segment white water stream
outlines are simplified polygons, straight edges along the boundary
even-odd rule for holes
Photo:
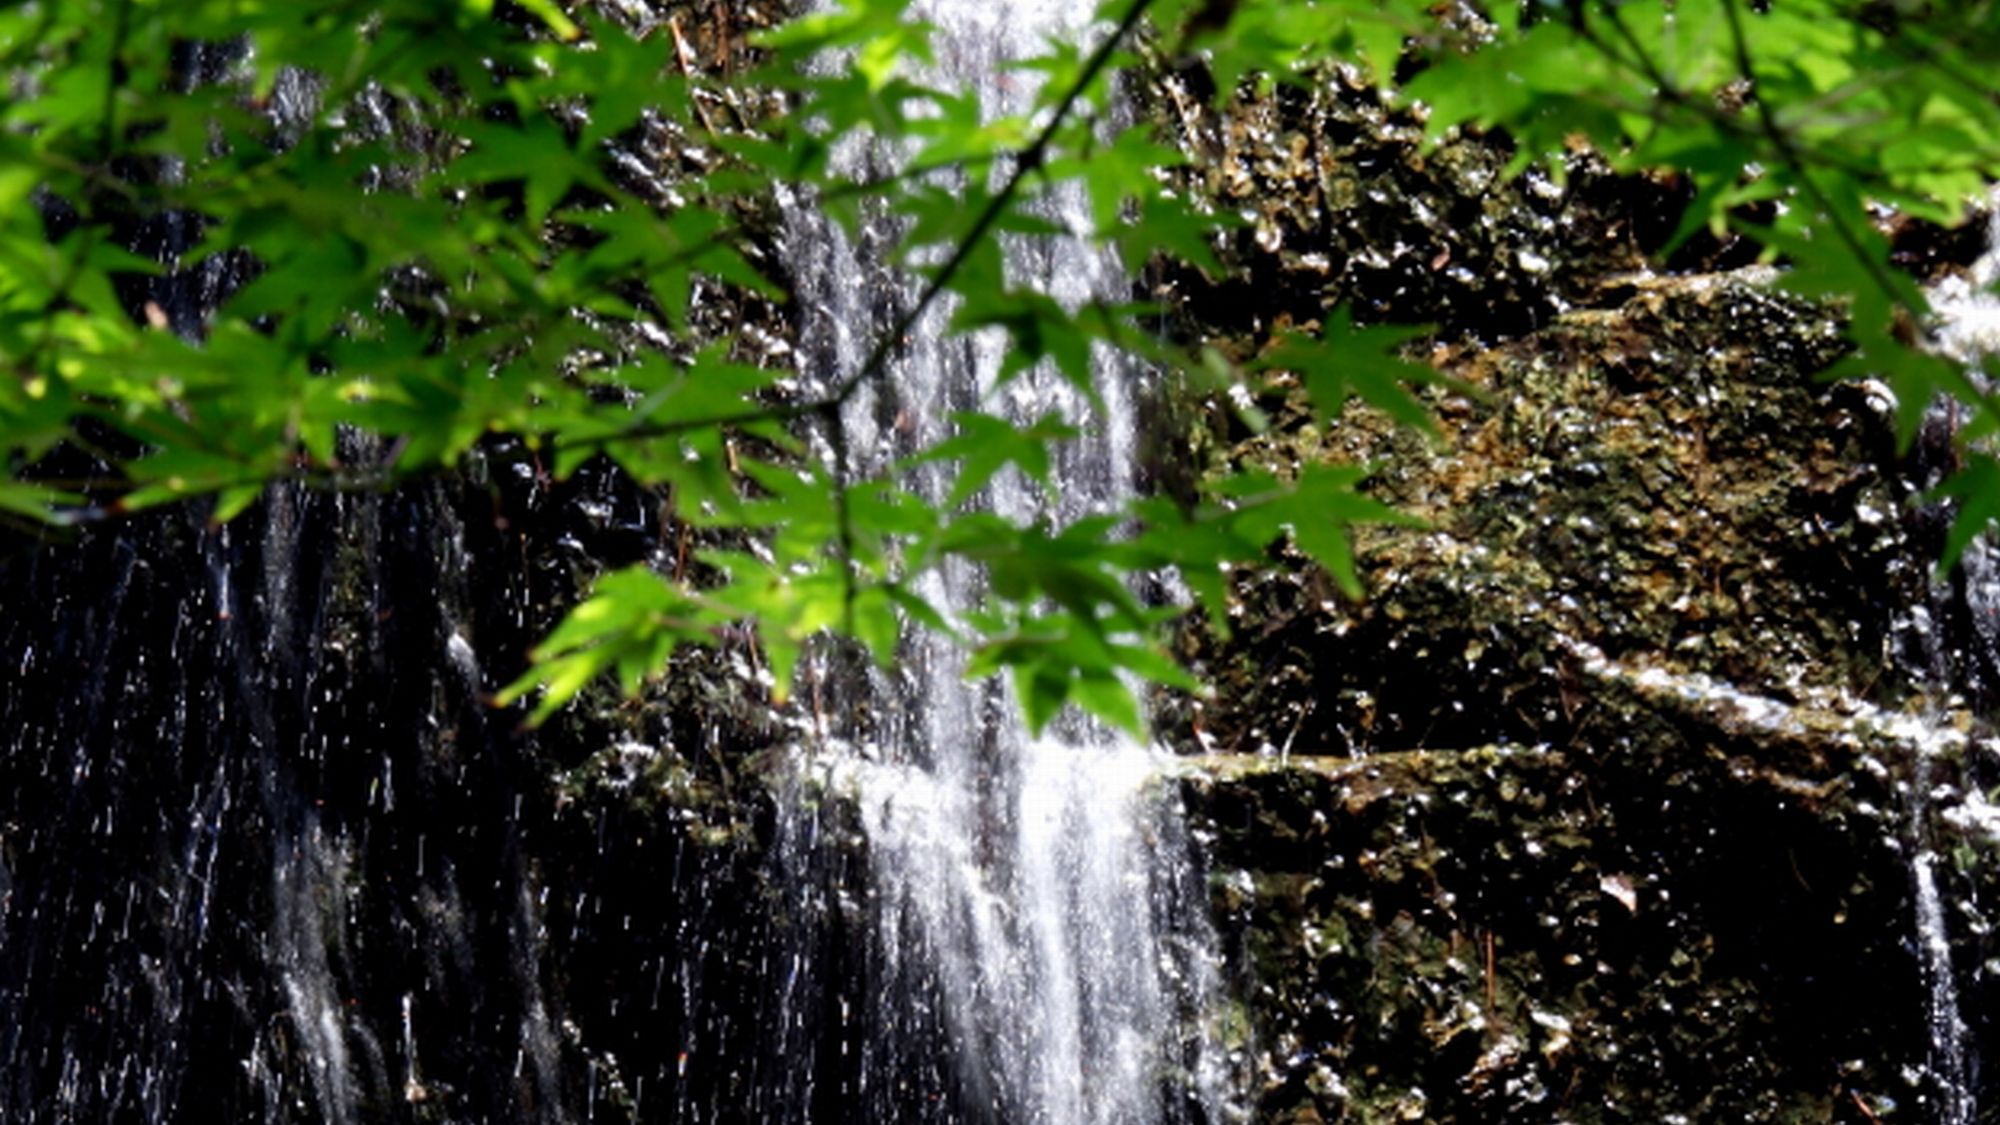
[[[909,637],[901,666],[861,687],[871,721],[852,741],[834,740],[832,776],[856,798],[869,852],[871,1010],[862,1082],[895,1119],[1109,1125],[1220,1120],[1223,1108],[1199,1026],[1217,975],[1204,886],[1191,867],[1176,797],[1159,780],[1157,753],[1081,720],[1058,722],[1061,738],[1030,738],[1002,682],[965,683],[963,655],[935,635]],[[994,388],[1007,341],[997,334],[947,338],[950,307],[930,309],[883,381],[865,388],[842,418],[856,472],[878,471],[896,457],[951,436],[950,411],[979,409],[1026,424],[1053,409],[1087,433],[1058,450],[1049,497],[1008,471],[976,501],[1009,518],[1066,521],[1116,508],[1132,494],[1135,371],[1103,352],[1096,359],[1101,411],[1046,371]],[[804,353],[834,379],[857,369],[912,290],[807,208],[794,208],[787,228],[805,316]],[[1049,37],[1093,38],[1078,5],[932,0],[917,13],[938,25],[935,83],[978,90],[989,114],[1022,110],[1032,79],[1004,64],[1043,49]],[[1004,246],[1010,284],[1036,287],[1071,308],[1093,299],[1123,300],[1128,282],[1113,257],[1082,239],[1020,239]],[[974,567],[955,563],[926,577],[920,593],[948,616],[963,613],[981,599],[985,577]],[[1080,192],[1060,195],[1047,214],[1071,230],[1089,231],[1089,212]],[[916,469],[915,488],[941,503],[950,486],[947,467]],[[853,143],[839,156],[853,170],[896,160],[895,154]],[[934,1065],[941,1030],[947,1075],[927,1084],[911,1077]]]
[[[1952,933],[1938,879],[1938,866],[1950,862],[1938,837],[1943,831],[1966,831],[1966,806],[1939,809],[1940,799],[1957,796],[1948,788],[1935,788],[1934,774],[1940,746],[1932,740],[1917,747],[1905,796],[1910,867],[1917,928],[1916,945],[1924,986],[1931,1046],[1929,1063],[1941,1094],[1935,1117],[1943,1125],[1971,1125],[1981,1119],[1976,1076],[1977,1045],[1962,1010],[1958,975],[1953,963]],[[2000,352],[2000,299],[1992,292],[2000,277],[2000,207],[1988,223],[1987,250],[1964,278],[1947,278],[1928,294],[1937,318],[1934,345],[1939,352],[1974,369],[1986,357]],[[1975,644],[1995,652],[1994,609],[2000,605],[2000,564],[1989,541],[1976,541],[1965,551],[1960,564],[1965,577],[1960,595],[1971,615]],[[1962,655],[1943,652],[1937,623],[1954,595],[1941,584],[1934,591],[1931,606],[1912,607],[1900,631],[1919,640],[1905,660],[1939,684],[1949,686],[1958,680],[1953,667],[1969,664]],[[1932,412],[1950,411],[1943,424],[1956,428],[1958,405],[1953,402]],[[1989,205],[2000,205],[2000,190],[1989,195]],[[1977,747],[1964,745],[1959,752],[1971,754]]]

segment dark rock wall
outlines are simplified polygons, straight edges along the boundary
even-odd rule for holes
[[[1988,918],[1995,838],[1980,820],[1992,753],[1982,743],[1978,576],[1932,584],[1939,517],[1916,502],[1942,445],[1899,456],[1878,391],[1815,378],[1842,351],[1835,314],[1773,292],[1769,270],[1731,268],[1756,250],[1716,241],[1684,250],[1674,274],[1643,267],[1675,210],[1670,183],[1611,177],[1578,153],[1567,181],[1498,179],[1505,142],[1460,137],[1423,152],[1419,113],[1386,109],[1373,93],[1332,75],[1311,94],[1290,91],[1219,119],[1167,94],[1157,111],[1194,138],[1190,186],[1255,214],[1220,280],[1177,273],[1185,334],[1249,359],[1283,323],[1304,324],[1349,301],[1360,318],[1437,324],[1426,358],[1476,392],[1429,395],[1444,437],[1434,443],[1357,406],[1322,429],[1283,380],[1258,395],[1271,430],[1251,434],[1218,402],[1182,402],[1207,465],[1291,466],[1319,459],[1380,465],[1370,489],[1429,525],[1358,533],[1367,601],[1347,604],[1324,575],[1281,549],[1275,570],[1239,581],[1231,637],[1192,627],[1182,651],[1216,689],[1210,699],[1165,701],[1166,733],[1192,755],[1183,791],[1212,836],[1213,881],[1243,1005],[1236,1027],[1261,1076],[1247,1101],[1255,1121],[1940,1121],[1977,1087],[1995,993]],[[1965,1038],[1936,1032],[1912,856],[1934,852]],[[1953,238],[1904,226],[1896,237],[1937,249]]]

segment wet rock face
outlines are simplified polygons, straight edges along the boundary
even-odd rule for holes
[[[1810,1120],[1927,1119],[1937,1104],[1910,896],[1914,829],[1899,818],[1917,749],[1853,725],[1866,700],[1902,699],[1915,684],[1889,661],[1897,605],[1922,604],[1925,566],[1879,409],[1863,389],[1812,380],[1838,348],[1828,319],[1738,277],[1649,282],[1614,309],[1579,312],[1498,349],[1442,348],[1436,359],[1486,398],[1436,403],[1448,442],[1436,447],[1355,414],[1326,434],[1301,424],[1236,449],[1239,458],[1380,460],[1377,490],[1431,526],[1366,532],[1359,541],[1371,598],[1345,605],[1323,577],[1301,566],[1246,581],[1234,641],[1196,645],[1220,691],[1193,738],[1235,754],[1189,785],[1188,800],[1212,823],[1218,909],[1235,921],[1242,984],[1263,1072],[1259,1120]],[[1962,934],[1960,958],[1975,960],[1981,939]]]
[[[598,460],[559,482],[522,442],[496,436],[467,457],[462,472],[377,495],[325,495],[281,485],[225,528],[192,509],[150,513],[47,540],[0,526],[0,668],[0,1095],[5,1121],[540,1122],[591,1120],[767,1121],[814,1096],[818,1043],[758,1017],[758,998],[784,991],[813,1027],[842,1028],[815,1010],[834,995],[790,968],[802,906],[776,897],[765,876],[772,801],[756,779],[754,754],[773,740],[768,699],[741,636],[678,661],[672,685],[640,708],[598,691],[536,733],[489,703],[596,573],[645,559],[677,574],[691,568],[695,534],[662,523],[661,501]],[[706,62],[742,51],[746,29],[769,22],[738,4],[706,1],[619,6],[641,30],[665,23]],[[193,325],[241,276],[174,275],[126,298],[159,302],[177,324]],[[619,173],[657,184],[678,173],[678,136],[653,128],[621,138]],[[766,304],[705,301],[698,328],[751,336],[776,318]],[[196,232],[182,215],[114,225],[121,241],[147,253]],[[196,78],[223,55],[189,47]],[[102,472],[82,451],[67,451],[83,479]],[[52,234],[79,216],[49,207]],[[813,960],[841,973],[836,952]]]
[[[1271,464],[1316,457],[1383,464],[1375,491],[1431,526],[1361,533],[1369,601],[1346,606],[1319,575],[1283,569],[1246,583],[1241,621],[1255,638],[1212,656],[1224,700],[1206,726],[1208,740],[1228,751],[1305,737],[1314,748],[1344,752],[1571,738],[1582,720],[1579,684],[1558,653],[1557,637],[1586,639],[1616,657],[1643,653],[1746,684],[1866,684],[1881,676],[1894,603],[1921,595],[1923,577],[1900,514],[1911,489],[1894,474],[1886,426],[1861,387],[1819,385],[1812,375],[1838,354],[1829,319],[1739,278],[1652,282],[1617,308],[1568,314],[1549,329],[1495,349],[1443,347],[1432,359],[1482,392],[1485,401],[1438,400],[1445,441],[1435,445],[1356,413],[1325,434],[1307,424],[1237,446],[1236,457]]]
[[[1215,686],[1214,699],[1167,713],[1174,738],[1205,756],[1183,784],[1210,834],[1216,904],[1228,923],[1258,1085],[1251,1117],[1271,1121],[1920,1121],[1941,1119],[1946,1077],[1933,1028],[1910,854],[1937,847],[1964,1012],[1989,1010],[1991,837],[1973,829],[1985,752],[1936,732],[1972,723],[1962,710],[1904,729],[1882,716],[1925,707],[1940,680],[1898,654],[1943,650],[1951,667],[1977,664],[1968,594],[1931,590],[1937,524],[1912,506],[1928,470],[1896,454],[1883,403],[1867,387],[1815,379],[1842,351],[1832,314],[1774,293],[1757,270],[1660,276],[1635,269],[1662,186],[1573,176],[1568,193],[1482,178],[1506,153],[1465,139],[1420,157],[1411,126],[1336,78],[1318,96],[1286,95],[1213,132],[1205,189],[1256,212],[1214,306],[1187,276],[1189,333],[1247,357],[1269,329],[1230,293],[1281,293],[1295,323],[1351,300],[1362,317],[1442,324],[1428,359],[1480,394],[1431,399],[1445,439],[1435,444],[1357,408],[1323,430],[1283,384],[1259,399],[1276,424],[1261,436],[1217,424],[1196,439],[1216,461],[1287,469],[1318,458],[1382,466],[1370,487],[1429,526],[1363,530],[1356,538],[1369,599],[1347,604],[1323,575],[1298,560],[1239,582],[1230,640],[1193,632],[1183,650]],[[1359,192],[1339,186],[1365,152],[1381,161]],[[1914,639],[1909,608],[1929,605],[1937,631]],[[1911,799],[1920,790],[1953,807],[1942,820]],[[1449,262],[1490,266],[1460,278]]]
[[[1255,826],[1248,838],[1220,828],[1218,900],[1239,922],[1264,1078],[1253,1117],[1271,1121],[1518,1120],[1846,1120],[1833,1107],[1843,1083],[1882,1105],[1881,1091],[1908,1101],[1899,1066],[1923,1064],[1915,971],[1893,933],[1851,915],[1898,899],[1907,875],[1885,849],[1860,870],[1845,867],[1840,827],[1804,806],[1782,811],[1755,787],[1730,782],[1724,753],[1704,753],[1680,769],[1545,750],[1503,749],[1433,754],[1418,752],[1281,770],[1259,761],[1191,784],[1189,797],[1224,824]],[[1638,787],[1653,797],[1643,805],[1620,795]]]
[[[1563,187],[1539,169],[1516,179],[1502,175],[1511,154],[1499,145],[1455,140],[1426,152],[1421,111],[1393,106],[1376,88],[1343,72],[1307,89],[1289,86],[1218,114],[1205,75],[1186,70],[1163,75],[1144,98],[1195,161],[1185,181],[1188,190],[1244,221],[1225,251],[1249,268],[1219,282],[1170,268],[1161,284],[1196,299],[1205,329],[1230,333],[1264,330],[1278,317],[1300,322],[1317,318],[1327,303],[1354,302],[1359,319],[1434,323],[1449,335],[1498,340],[1546,325],[1559,311],[1585,300],[1607,275],[1640,268],[1643,251],[1666,236],[1659,219],[1678,207],[1602,207],[1605,194],[1667,198],[1671,190],[1645,181],[1616,181],[1590,156],[1572,158]]]

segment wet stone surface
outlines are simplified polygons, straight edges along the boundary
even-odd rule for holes
[[[1255,1121],[1940,1121],[1952,1076],[1936,1029],[1912,857],[1936,853],[1951,963],[1975,1068],[1995,990],[1989,971],[1994,839],[1982,818],[1994,754],[1982,740],[1983,687],[1936,674],[1979,665],[1966,578],[1932,588],[1938,517],[1914,504],[1933,453],[1897,454],[1879,391],[1815,379],[1841,350],[1833,314],[1774,292],[1767,270],[1655,274],[1638,269],[1659,185],[1579,176],[1566,193],[1526,181],[1481,187],[1500,151],[1464,140],[1420,156],[1411,126],[1339,80],[1318,96],[1280,99],[1212,132],[1205,188],[1257,212],[1212,306],[1188,276],[1187,331],[1242,359],[1283,319],[1306,324],[1333,301],[1354,300],[1360,317],[1440,324],[1424,356],[1477,395],[1428,395],[1444,437],[1434,442],[1356,407],[1323,429],[1282,379],[1256,399],[1274,425],[1251,435],[1217,404],[1183,403],[1198,463],[1275,468],[1321,460],[1379,465],[1369,489],[1428,525],[1360,530],[1356,545],[1369,596],[1355,605],[1301,559],[1238,582],[1230,639],[1190,628],[1181,650],[1215,688],[1212,698],[1163,704],[1167,735],[1190,755],[1181,784],[1206,838],[1243,1010],[1228,1021],[1258,1077],[1248,1110]],[[1286,294],[1279,317],[1240,316],[1235,291]],[[1383,162],[1359,194],[1340,179],[1368,152]],[[1446,199],[1469,188],[1501,213],[1483,219]],[[1318,121],[1319,132],[1286,148],[1286,122]],[[1429,262],[1490,262],[1469,280]],[[1946,655],[1917,668],[1914,650]]]

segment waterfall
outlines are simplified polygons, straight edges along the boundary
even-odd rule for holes
[[[963,656],[941,638],[920,634],[907,640],[901,666],[858,685],[871,722],[838,731],[829,775],[856,800],[868,856],[871,988],[859,1082],[879,1120],[1121,1125],[1216,1120],[1224,1111],[1198,1026],[1217,974],[1202,882],[1190,871],[1189,844],[1154,751],[1088,722],[1059,722],[1060,737],[1030,738],[999,681],[965,684]],[[1003,516],[1065,522],[1115,509],[1133,493],[1134,386],[1141,373],[1104,350],[1094,357],[1101,410],[1046,371],[995,387],[1006,341],[993,333],[947,338],[948,307],[931,308],[880,382],[864,388],[839,421],[864,473],[949,436],[948,413],[978,408],[1025,425],[1053,410],[1087,433],[1057,452],[1053,495],[1045,498],[1010,473],[995,479],[981,501]],[[856,370],[909,293],[865,252],[883,231],[865,232],[858,248],[805,206],[793,206],[787,228],[805,314],[804,353],[834,379]],[[1042,49],[1045,38],[1089,36],[1071,5],[936,1],[919,7],[938,28],[938,82],[977,88],[990,114],[1024,109],[1026,79],[1001,80],[1005,62]],[[1122,300],[1127,281],[1114,258],[1079,237],[1005,242],[1009,283],[1037,287],[1070,308],[1092,299]],[[923,578],[919,593],[948,616],[964,612],[981,598],[983,575],[956,561]],[[1090,217],[1080,191],[1066,191],[1044,206],[1068,230],[1089,231]],[[915,487],[940,504],[951,482],[940,465],[915,469]],[[895,156],[852,143],[840,154],[850,170]]]
[[[733,714],[757,682],[726,653],[694,678],[717,695],[523,732],[484,701],[600,566],[646,559],[671,567],[654,498],[596,464],[554,483],[500,438],[468,457],[464,472],[375,495],[331,495],[283,484],[224,527],[185,507],[81,526],[68,541],[0,540],[0,668],[0,1109],[6,1122],[663,1122],[1196,1122],[1218,1117],[1196,1021],[1214,976],[1202,881],[1151,752],[1079,722],[1059,742],[1027,739],[997,685],[963,686],[950,648],[914,638],[904,671],[861,680],[844,709],[874,716],[866,738],[763,790],[772,719]],[[853,448],[881,458],[942,435],[945,411],[981,404],[1000,356],[993,339],[945,339],[946,310],[934,310],[888,380],[846,416]],[[1106,368],[1102,417],[1054,381],[1024,377],[986,408],[1028,418],[1056,409],[1096,432],[1063,456],[1061,498],[1046,508],[1018,481],[1001,480],[982,501],[1000,512],[1062,520],[1115,506],[1131,489],[1131,371]],[[904,293],[888,269],[796,209],[791,222],[809,352],[839,370]],[[170,267],[133,294],[190,335],[241,280],[239,260],[175,269],[196,225],[168,211],[131,232],[131,248]],[[998,90],[997,63],[1064,25],[1057,12],[935,10],[947,64]],[[1009,246],[1010,270],[1070,304],[1125,289],[1116,266],[1080,244]],[[966,607],[981,577],[961,568],[934,577],[926,595],[944,607]],[[315,97],[309,80],[288,75],[270,102],[279,131]],[[222,81],[236,55],[188,47],[189,80]],[[348,121],[363,134],[391,128],[371,94]],[[50,223],[78,221],[49,199]]]
[[[1931,1046],[1929,1064],[1940,1095],[1935,1118],[1944,1125],[1968,1125],[1980,1119],[1977,1040],[1962,1005],[1945,889],[1940,887],[1940,868],[1950,865],[1950,834],[1981,830],[1979,809],[1965,803],[1960,793],[1937,776],[1945,759],[1934,739],[1917,747],[1903,798],[1916,934],[1914,943],[1924,985]],[[1901,660],[1921,680],[1948,694],[1961,692],[1989,700],[2000,697],[2000,561],[1984,539],[1970,543],[1959,562],[1957,579],[1932,582],[1927,604],[1908,607],[1894,626],[1902,641]],[[2000,278],[2000,191],[1990,192],[1986,250],[1965,275],[1945,278],[1927,294],[1937,318],[1932,342],[1939,353],[1974,370],[1985,357],[2000,352],[2000,301],[1992,290]],[[1935,405],[1925,423],[1932,444],[1954,441],[1960,407],[1955,401]],[[1973,756],[1992,748],[1969,740],[1955,747],[1961,778],[1974,772]],[[1945,469],[1918,460],[1925,487],[1935,487]],[[1928,517],[1939,521],[1946,515],[1932,507]]]
[[[1941,1091],[1937,1120],[1941,1125],[1974,1125],[1978,1121],[1976,1079],[1970,1063],[1977,1055],[1970,1042],[1970,1030],[1962,1016],[1956,972],[1953,966],[1951,937],[1938,884],[1936,867],[1949,859],[1942,858],[1931,835],[1933,773],[1930,748],[1921,746],[1915,756],[1916,763],[1906,802],[1913,839],[1910,862],[1915,901],[1918,953],[1924,980],[1931,1042],[1930,1065]]]

